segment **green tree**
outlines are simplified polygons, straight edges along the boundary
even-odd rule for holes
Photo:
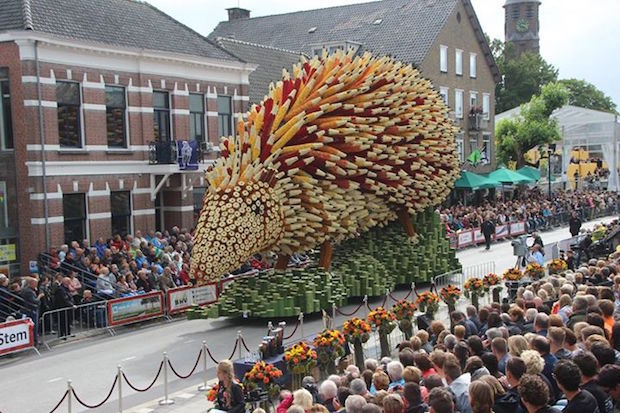
[[[572,105],[590,109],[603,111],[612,113],[616,113],[616,105],[611,98],[592,84],[584,80],[581,80],[572,78],[570,79],[563,79],[558,82],[569,90],[569,99],[568,103]]]
[[[497,154],[500,161],[506,164],[511,161],[516,161],[519,168],[524,165],[524,154],[538,145],[548,144],[560,139],[560,132],[555,120],[549,117],[554,110],[568,103],[569,93],[564,86],[558,83],[550,83],[542,87],[540,95],[533,96],[528,103],[521,105],[521,117],[501,120],[496,126]]]
[[[502,76],[502,80],[496,87],[496,102],[495,109],[497,114],[518,106],[529,101],[532,96],[540,94],[543,86],[548,83],[557,81],[558,70],[543,59],[539,54],[525,53],[514,59],[514,48],[512,43],[505,43],[498,39],[493,39],[489,43],[494,58]]]

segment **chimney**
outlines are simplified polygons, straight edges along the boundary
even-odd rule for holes
[[[250,18],[250,10],[238,7],[235,7],[226,9],[228,12],[228,21],[233,21],[242,19],[246,19]]]

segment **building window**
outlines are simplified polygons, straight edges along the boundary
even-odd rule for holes
[[[488,133],[484,133],[483,136],[482,156],[482,160],[484,164],[486,164],[490,163],[491,157],[491,135]]]
[[[454,106],[455,114],[457,118],[462,119],[463,117],[463,90],[455,89],[455,101]]]
[[[204,98],[202,94],[190,94],[189,97],[190,123],[190,131],[189,140],[195,140],[201,143],[206,142],[205,125]]]
[[[532,4],[527,4],[526,7],[526,11],[525,15],[527,19],[533,19],[534,17],[534,5]]]
[[[482,107],[483,115],[485,120],[489,120],[490,116],[490,94],[488,93],[483,93]]]
[[[193,198],[194,216],[197,217],[202,209],[203,206],[204,196],[206,189],[205,187],[194,187],[193,192]]]
[[[81,241],[86,238],[86,219],[87,215],[86,210],[85,194],[81,193],[75,194],[63,194],[64,235],[65,243],[70,244],[71,241]]]
[[[455,53],[455,71],[456,75],[462,75],[463,73],[463,51],[458,49],[457,49]]]
[[[470,53],[470,57],[469,61],[470,65],[470,77],[472,78],[476,78],[477,74],[477,54],[475,53]]]
[[[478,136],[476,135],[470,135],[469,138],[469,143],[470,147],[469,154],[470,154],[479,149],[478,144]]]
[[[167,142],[171,140],[170,129],[170,109],[168,92],[158,91],[153,91],[153,111],[154,116],[153,121],[154,135],[154,139],[159,142]]]
[[[14,149],[14,142],[12,124],[12,119],[10,103],[9,83],[7,70],[3,69],[0,69],[0,150],[7,150]]]
[[[449,88],[447,87],[440,87],[440,95],[442,99],[447,106],[449,106]]]
[[[230,96],[218,96],[217,99],[218,123],[218,132],[219,136],[232,136],[232,100]]]
[[[79,83],[71,82],[57,81],[56,86],[57,114],[59,133],[59,142],[61,147],[78,148],[82,148],[81,131],[81,95]]]
[[[441,45],[440,48],[440,71],[446,73],[447,73],[448,69],[448,46]]]
[[[464,162],[464,146],[463,139],[464,141],[464,136],[463,132],[459,132],[456,136],[456,142],[458,158],[461,163]]]
[[[131,232],[131,195],[130,191],[114,191],[110,193],[111,217],[112,235],[118,234],[124,237],[126,235]]]
[[[123,87],[111,86],[105,86],[106,110],[106,116],[107,138],[108,146],[118,148],[127,148],[126,99],[125,90]]]
[[[469,96],[470,101],[469,102],[470,111],[473,113],[473,110],[477,108],[478,106],[478,93],[474,91],[470,91]]]

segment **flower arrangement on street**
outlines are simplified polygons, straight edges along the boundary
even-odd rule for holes
[[[518,268],[508,268],[503,274],[503,276],[504,280],[509,281],[518,281],[522,279],[523,275],[522,271]]]
[[[406,341],[410,339],[413,333],[413,328],[412,320],[415,312],[417,308],[413,302],[403,299],[394,304],[391,311],[392,311],[398,323],[400,330],[404,333]]]
[[[244,385],[249,391],[259,388],[266,390],[270,397],[273,398],[278,394],[280,390],[279,386],[276,382],[276,379],[281,378],[283,374],[281,370],[275,367],[274,365],[261,360],[255,363],[251,370],[245,373],[243,381]]]
[[[425,311],[427,316],[432,319],[434,315],[437,311],[439,307],[439,296],[432,292],[428,291],[422,293],[418,295],[416,302],[421,311]]]
[[[354,357],[356,366],[362,371],[364,367],[364,356],[362,344],[366,342],[370,338],[371,327],[369,323],[362,319],[356,317],[349,320],[345,321],[343,328],[343,332],[347,341],[354,345]]]
[[[501,284],[501,278],[497,274],[493,273],[489,273],[483,277],[482,282],[483,280],[483,285],[485,292],[491,292],[492,294],[493,302],[500,302],[500,294],[503,288]]]
[[[329,374],[335,373],[335,360],[344,355],[345,336],[338,330],[334,330],[326,329],[315,337],[313,342],[317,355],[317,362],[322,374],[326,378],[328,373]]]
[[[558,274],[568,269],[568,267],[567,263],[563,259],[557,258],[551,261],[547,266],[547,268],[549,272],[549,274]]]
[[[461,297],[462,293],[461,289],[453,285],[449,284],[447,286],[440,288],[439,295],[441,298],[448,306],[453,311],[456,305],[456,303],[459,299]]]
[[[380,306],[368,314],[367,319],[370,324],[376,329],[379,334],[381,353],[382,357],[390,355],[390,348],[388,340],[388,335],[393,331],[396,326],[395,319],[395,315],[390,311],[386,310]]]
[[[364,320],[356,317],[349,320],[345,321],[343,328],[343,332],[347,341],[352,343],[356,340],[360,340],[364,344],[369,338],[369,334],[371,330],[371,325]]]
[[[464,291],[465,296],[471,299],[472,305],[478,309],[479,303],[479,297],[483,296],[485,291],[483,281],[481,278],[473,277],[467,280],[463,285]]]
[[[488,291],[493,288],[496,287],[501,289],[502,288],[501,284],[501,280],[499,276],[497,274],[493,273],[488,273],[490,274],[485,275],[482,280],[485,291]]]
[[[529,277],[533,280],[538,280],[545,276],[545,271],[543,267],[539,264],[535,262],[528,264],[525,271],[525,275]]]
[[[287,368],[293,375],[293,388],[296,389],[301,387],[301,381],[304,376],[311,374],[311,370],[317,365],[317,352],[307,343],[303,341],[295,344],[286,350],[284,354],[284,359],[287,364]]]

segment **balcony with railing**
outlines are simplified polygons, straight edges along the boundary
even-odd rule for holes
[[[212,143],[208,142],[193,140],[172,140],[170,141],[153,141],[149,143],[149,164],[154,165],[169,165],[178,164],[181,169],[196,169],[190,166],[205,162],[206,155],[215,151],[214,147]]]
[[[470,112],[468,116],[468,124],[469,130],[475,130],[475,131],[488,129],[489,125],[489,118],[488,114],[482,112],[482,110],[478,108],[473,108]]]

